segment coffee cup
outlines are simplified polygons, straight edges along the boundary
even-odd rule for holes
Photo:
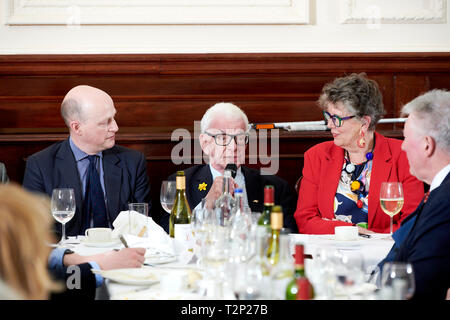
[[[350,240],[354,240],[358,239],[358,227],[356,226],[338,226],[336,227],[335,228],[335,239],[337,240],[341,240],[345,241]]]
[[[176,271],[165,274],[164,273],[161,277],[160,283],[161,289],[165,292],[176,292],[184,290],[187,288],[187,281],[188,275],[184,272],[180,271]]]
[[[92,242],[108,242],[112,241],[112,230],[109,228],[90,228],[85,231],[85,234],[87,241]]]

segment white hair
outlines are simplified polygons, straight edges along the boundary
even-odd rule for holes
[[[406,116],[414,113],[420,121],[420,126],[423,133],[433,138],[438,146],[445,151],[450,154],[450,92],[446,90],[435,89],[416,98],[407,104],[402,109],[402,116]]]
[[[248,119],[246,115],[240,108],[235,105],[231,103],[221,102],[222,103],[217,103],[209,108],[202,117],[200,127],[201,125],[201,132],[204,133],[210,126],[211,122],[215,119],[220,118],[224,118],[229,120],[233,120],[242,119],[245,124],[246,131],[248,130],[249,124]]]

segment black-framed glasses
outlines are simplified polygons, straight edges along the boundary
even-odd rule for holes
[[[248,143],[249,139],[249,135],[246,133],[233,134],[229,134],[223,133],[213,134],[206,132],[204,133],[210,136],[214,137],[215,143],[220,146],[226,146],[230,144],[233,139],[237,145],[245,145]]]
[[[340,127],[343,125],[343,121],[346,120],[356,117],[354,116],[356,115],[344,117],[340,117],[336,115],[332,115],[326,111],[323,111],[323,114],[325,119],[326,125],[330,119],[331,119],[335,127]]]

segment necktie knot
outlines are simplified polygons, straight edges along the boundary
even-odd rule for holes
[[[96,158],[99,156],[95,155],[88,155],[87,157],[91,165],[94,164],[94,166],[96,162]]]

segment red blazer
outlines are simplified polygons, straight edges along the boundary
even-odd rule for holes
[[[303,177],[300,188],[296,211],[294,215],[300,233],[313,234],[334,234],[335,226],[352,225],[341,221],[329,221],[335,218],[334,211],[334,200],[339,181],[344,160],[344,149],[335,145],[333,141],[327,141],[310,148],[305,154],[304,158]],[[389,233],[390,225],[390,217],[382,211],[379,202],[379,198],[381,183],[387,181],[397,181],[402,182],[404,191],[404,205],[402,211],[394,217],[394,232],[399,226],[401,221],[417,208],[424,195],[424,187],[423,183],[410,174],[406,155],[401,149],[401,140],[387,138],[375,132],[376,143],[375,147],[369,191],[368,206],[368,222],[369,230],[380,233]]]

